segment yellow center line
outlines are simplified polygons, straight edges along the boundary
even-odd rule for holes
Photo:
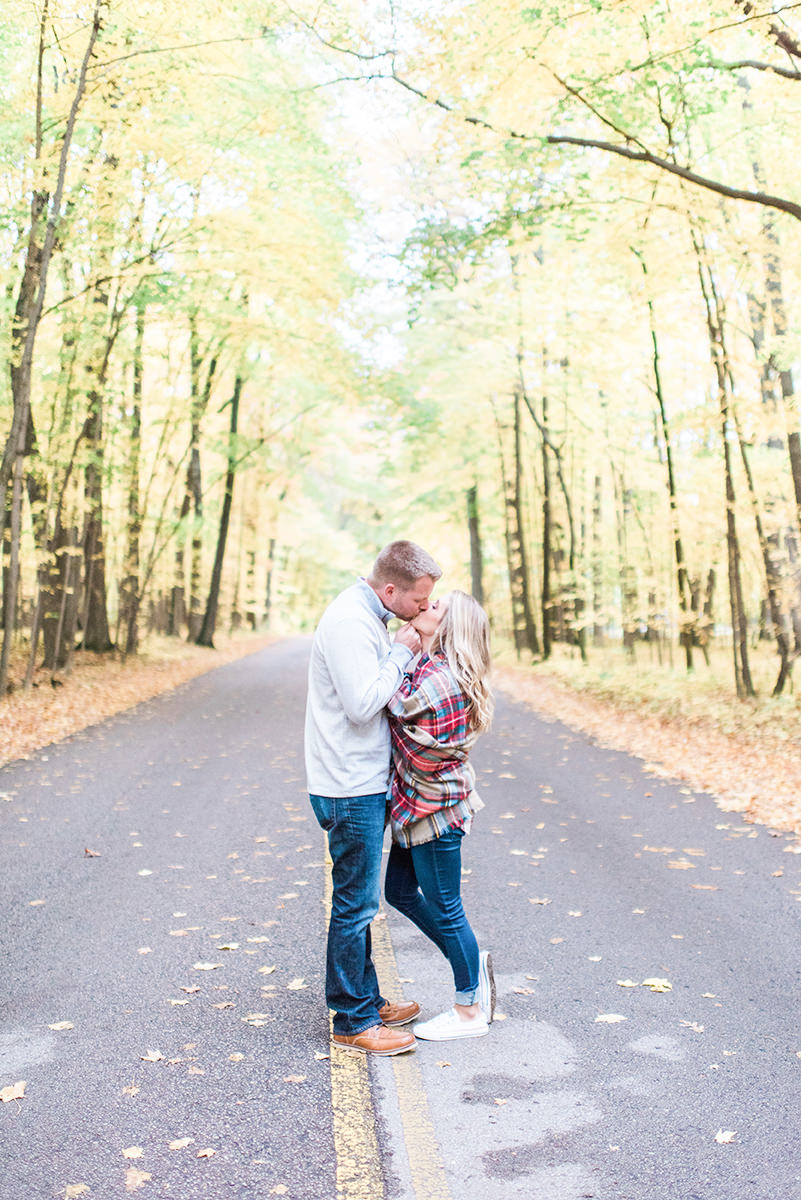
[[[337,1194],[339,1200],[383,1200],[385,1192],[380,1153],[376,1133],[376,1121],[370,1086],[367,1056],[331,1047],[331,1087]],[[413,1052],[392,1057],[392,1062],[404,1144],[408,1158],[411,1180],[416,1200],[452,1200],[431,1119],[420,1067]],[[395,1004],[403,999],[387,920],[381,920],[372,925],[373,956],[385,999]],[[324,899],[327,917],[330,921],[332,891],[331,872],[326,870]],[[326,861],[331,865],[326,846]]]
[[[416,1051],[392,1057],[398,1103],[413,1189],[417,1200],[452,1200],[431,1118],[420,1065],[416,1060]],[[384,999],[396,1004],[403,999],[388,922],[384,920],[372,925],[373,955]]]
[[[375,1130],[375,1118],[370,1090],[367,1056],[335,1048],[332,1042],[330,1065],[334,1149],[336,1161],[336,1192],[340,1200],[383,1200],[385,1192],[379,1150]],[[331,914],[332,881],[326,840],[326,863],[324,903],[328,922]],[[333,1016],[330,1016],[330,1029],[333,1034]]]

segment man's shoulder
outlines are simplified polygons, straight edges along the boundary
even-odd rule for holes
[[[362,585],[357,582],[340,592],[329,604],[320,621],[320,627],[328,627],[350,620],[360,622],[378,621],[377,616],[372,611]]]

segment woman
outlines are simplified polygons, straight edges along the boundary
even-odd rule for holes
[[[407,677],[389,704],[394,769],[390,796],[392,841],[384,889],[388,903],[408,917],[439,948],[451,964],[456,992],[454,1007],[413,1029],[418,1038],[435,1041],[486,1035],[494,1012],[495,988],[490,955],[479,950],[461,902],[461,841],[471,827],[472,815],[484,806],[474,787],[475,775],[467,757],[480,732],[490,726],[492,699],[487,680],[490,666],[489,627],[485,612],[470,595],[453,590],[413,620],[422,640],[422,655],[413,674]]]

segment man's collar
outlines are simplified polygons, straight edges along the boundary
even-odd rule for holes
[[[382,602],[376,592],[364,577],[360,577],[358,581],[362,586],[366,593],[366,597],[369,605],[382,622],[386,625],[389,620],[395,616]]]

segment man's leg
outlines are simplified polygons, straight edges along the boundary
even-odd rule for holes
[[[379,1009],[383,1004],[371,955],[370,923],[378,912],[386,798],[383,794],[342,798],[310,797],[318,822],[328,833],[329,850],[332,860],[333,896],[327,948],[326,1001],[334,1013],[334,1033],[352,1035],[381,1023]]]

